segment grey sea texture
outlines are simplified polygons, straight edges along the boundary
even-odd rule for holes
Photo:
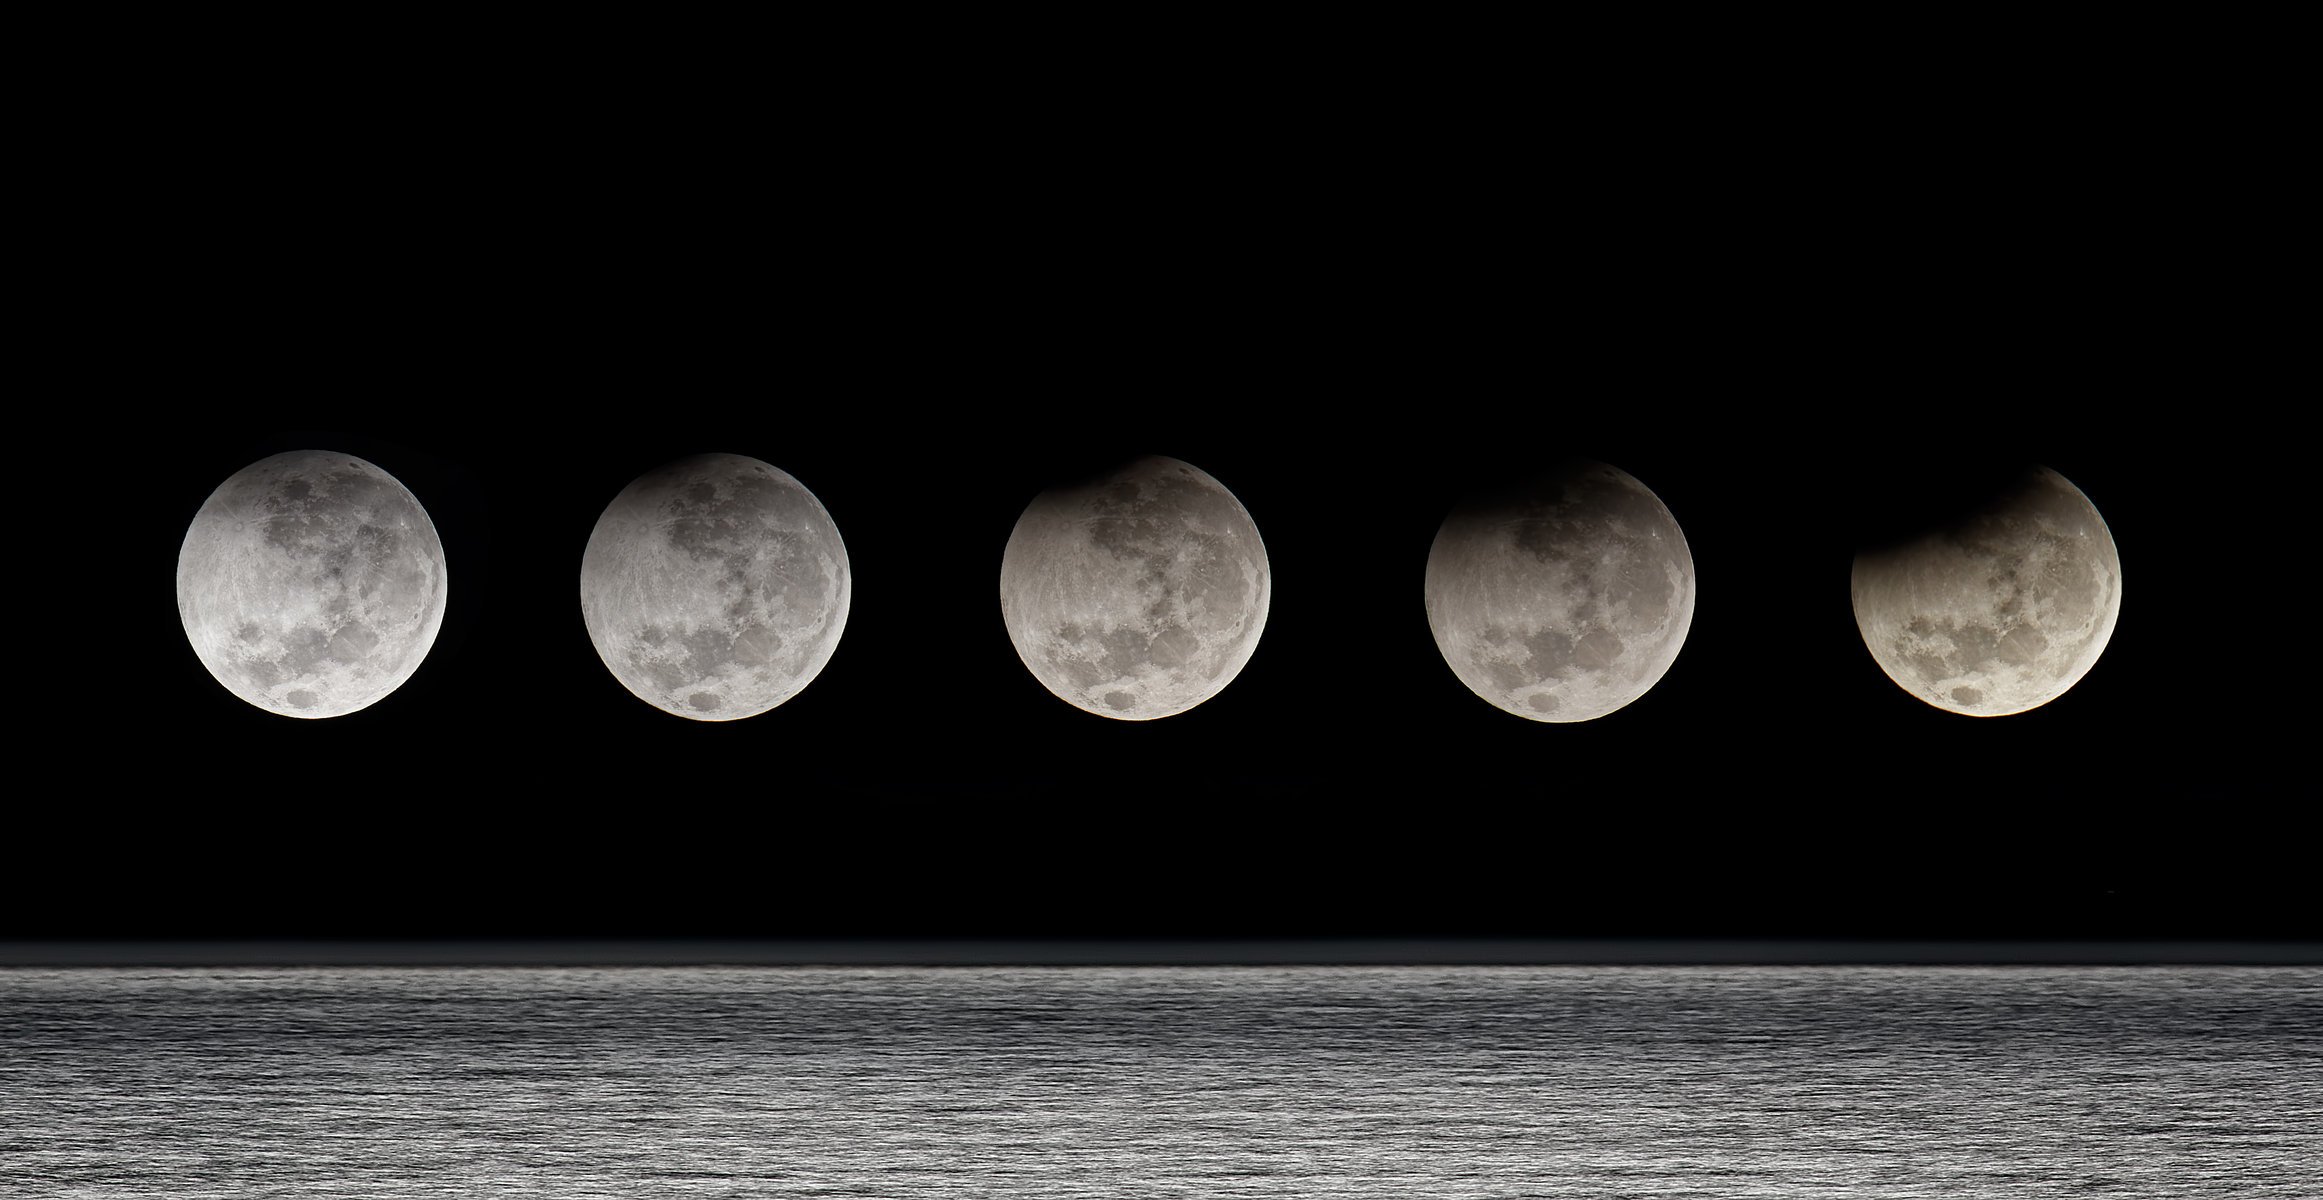
[[[0,969],[0,1193],[12,1197],[972,1197],[2314,1197],[2323,1155],[2323,968],[1728,967],[734,968]]]

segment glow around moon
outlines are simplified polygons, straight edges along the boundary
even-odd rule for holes
[[[791,475],[755,458],[707,453],[650,471],[624,488],[600,516],[584,552],[580,585],[582,612],[589,636],[605,665],[627,690],[663,711],[696,720],[725,721],[757,715],[787,701],[825,668],[843,632],[851,601],[851,570],[838,530],[822,503]]]
[[[1266,623],[1271,592],[1269,559],[1254,522],[1240,501],[1206,472],[1173,458],[1148,456],[1087,484],[1044,491],[1020,515],[1004,550],[1000,582],[1001,613],[1010,638],[1027,669],[1054,695],[1086,711],[1121,720],[1147,720],[1179,714],[1209,699],[1233,681],[1251,657]]]
[[[1866,645],[1882,670],[1902,689],[1938,709],[1975,716],[2002,716],[2026,711],[2060,697],[2091,669],[2107,645],[2118,618],[2121,596],[2120,562],[2110,531],[2087,496],[2057,472],[2041,467],[1967,518],[1897,546],[1857,556],[1850,579],[1853,609]]]
[[[1426,612],[1439,649],[1459,680],[1494,706],[1534,721],[1566,723],[1596,719],[1632,703],[1655,685],[1670,668],[1688,633],[1695,604],[1695,575],[1689,547],[1674,517],[1653,492],[1627,473],[1603,463],[1567,463],[1549,467],[1517,486],[1468,500],[1445,520],[1429,552],[1424,585]]]
[[[189,526],[178,560],[176,587],[181,622],[197,656],[217,681],[242,700],[273,713],[302,718],[335,717],[363,709],[392,692],[414,674],[436,640],[445,608],[448,578],[444,551],[428,515],[410,491],[379,467],[351,455],[297,450],[265,458],[233,474],[208,497]]]

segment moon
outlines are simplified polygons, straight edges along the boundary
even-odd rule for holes
[[[209,495],[187,530],[178,560],[176,590],[182,625],[197,656],[215,679],[236,697],[267,711],[298,718],[333,718],[367,708],[398,688],[417,670],[436,640],[445,608],[448,576],[443,548],[428,514],[409,490],[373,463],[343,454],[308,449],[273,455],[237,471]]]
[[[1016,522],[1004,550],[1000,580],[1001,612],[1009,637],[1027,669],[1051,693],[1080,709],[1114,719],[1144,721],[1180,714],[1206,701],[1232,682],[1248,662],[1265,627],[1271,591],[1269,560],[1255,523],[1241,502],[1214,477],[1179,459],[1143,457],[1096,479],[1042,492]]]
[[[1667,506],[1639,480],[1617,468],[1594,461],[1551,464],[1509,487],[1469,498],[1445,519],[1430,549],[1424,584],[1426,614],[1439,651],[1460,681],[1494,707],[1537,722],[1568,723],[1598,719],[1635,701],[1664,677],[1684,643],[1695,607],[1695,572],[1687,541]]]
[[[1908,694],[1945,711],[1974,716],[2018,714],[2055,700],[2087,674],[2107,646],[2120,612],[2121,576],[2117,547],[2095,505],[2062,475],[2043,466],[2023,475],[1982,507],[1912,539],[1856,556],[1851,575],[1852,605],[1863,640],[1881,669]]]
[[[675,461],[637,478],[616,496],[597,521],[585,549],[579,584],[586,631],[606,667],[633,695],[666,712],[698,721],[729,721],[754,716],[784,703],[815,679],[828,663],[843,632],[851,601],[851,570],[837,527],[820,501],[793,476],[758,459],[732,454],[706,454]]]

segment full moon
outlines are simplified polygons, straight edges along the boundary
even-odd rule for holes
[[[1857,555],[1850,578],[1853,607],[1862,637],[1881,669],[1906,692],[1939,709],[1974,716],[2012,715],[2046,704],[2073,686],[2089,671],[2109,642],[2120,608],[2121,576],[2117,548],[2097,509],[2078,488],[2052,469],[2040,468],[2021,477],[1980,508],[1902,543]]]
[[[606,667],[632,694],[666,712],[701,721],[727,721],[753,716],[786,702],[827,666],[844,628],[852,596],[849,560],[837,528],[819,500],[792,476],[758,459],[729,454],[705,454],[673,462],[636,479],[617,495],[595,524],[584,554],[579,586],[586,630]]]
[[[1174,458],[1147,456],[1090,482],[1047,490],[1033,500],[1016,523],[1004,551],[1000,580],[1002,616],[1011,641],[1030,673],[1054,695],[1086,711],[1121,720],[1148,720],[1184,713],[1228,686],[1248,662],[1263,631],[1270,603],[1270,565],[1256,525],[1240,501],[1209,474]]]
[[[435,528],[413,493],[379,467],[346,454],[296,450],[262,459],[233,474],[205,500],[186,533],[178,561],[176,590],[181,621],[193,649],[212,676],[238,698],[268,711],[299,718],[336,717],[368,707],[401,686],[416,671],[437,638],[447,600],[447,563]]]
[[[1424,585],[1426,614],[1438,648],[1459,680],[1492,705],[1530,720],[1568,724],[1602,717],[1635,701],[1664,677],[1686,639],[1695,605],[1695,573],[1687,541],[1666,505],[1640,481],[1615,467],[1591,461],[1549,466],[1513,487],[1468,499],[1444,521],[1429,552]]]

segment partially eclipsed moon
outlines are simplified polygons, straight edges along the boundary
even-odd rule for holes
[[[437,638],[447,598],[447,572],[443,549],[430,519],[413,494],[382,469],[357,457],[320,451],[294,451],[265,458],[228,477],[201,506],[181,546],[176,585],[181,622],[198,657],[217,681],[242,700],[268,711],[302,719],[340,716],[370,706],[403,684],[417,669]]]
[[[2092,668],[2110,639],[2120,608],[2121,577],[2118,553],[2108,527],[2087,497],[2056,471],[2039,467],[1973,514],[1903,544],[1856,557],[1851,579],[1852,605],[1865,643],[1880,667],[1903,690],[1937,708],[1973,716],[2006,716],[2046,704],[2073,686]]]
[[[1270,564],[1255,524],[1239,500],[1206,472],[1173,458],[1148,456],[1090,483],[1044,491],[1021,514],[1005,547],[1000,580],[1001,613],[1010,639],[1029,672],[1054,695],[1086,711],[1122,720],[1150,720],[1187,711],[1224,689],[1248,662],[1264,628],[1270,601]]]
[[[583,558],[580,585],[582,612],[589,636],[607,668],[632,694],[666,712],[696,720],[728,721],[757,715],[787,701],[826,667],[844,629],[852,594],[848,556],[834,523],[818,499],[789,474],[754,458],[711,453],[668,464],[635,480],[614,498],[592,530]]]
[[[1631,475],[1603,463],[1573,462],[1552,466],[1513,487],[1470,499],[1445,520],[1430,550],[1424,584],[1426,612],[1440,652],[1461,682],[1496,707],[1533,721],[1571,723],[1602,717],[1635,701],[1664,677],[1686,638],[1695,604],[1695,577],[1690,551],[1674,517],[1654,493]]]

